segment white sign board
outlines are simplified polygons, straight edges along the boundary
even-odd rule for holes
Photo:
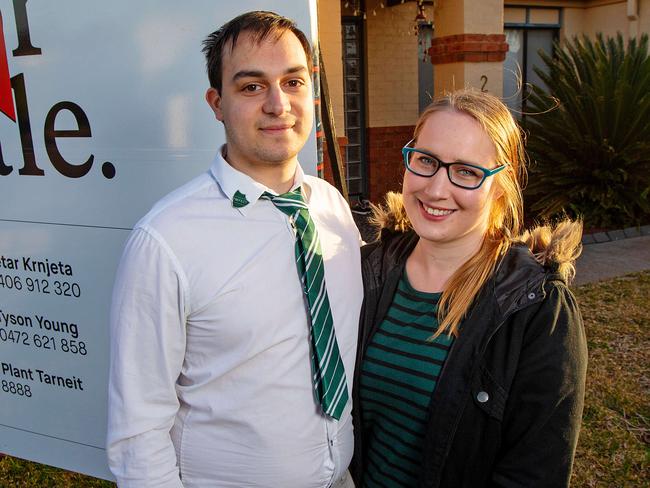
[[[316,0],[230,1],[119,0],[90,2],[81,0],[0,0],[3,27],[0,38],[0,233],[0,452],[111,480],[105,457],[105,443],[108,357],[108,316],[114,273],[126,238],[133,225],[160,197],[207,169],[224,137],[222,129],[203,99],[208,84],[201,47],[202,39],[226,21],[247,10],[271,10],[294,19],[308,36],[315,38]],[[313,135],[299,157],[307,173],[316,174],[316,141]]]

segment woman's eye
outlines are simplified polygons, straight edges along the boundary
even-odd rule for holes
[[[418,162],[423,165],[430,166],[435,165],[436,163],[435,159],[425,156],[419,156],[418,158]]]
[[[479,171],[474,168],[466,166],[456,166],[455,169],[455,173],[460,176],[465,177],[469,177],[473,178],[480,177],[479,172]]]

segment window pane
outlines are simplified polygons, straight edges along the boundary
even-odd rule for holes
[[[361,124],[360,119],[360,114],[357,110],[357,112],[347,112],[346,115],[346,127],[351,128],[356,128],[360,127]]]
[[[543,50],[547,55],[552,55],[553,34],[553,30],[549,29],[538,29],[528,31],[527,44],[527,69],[526,78],[528,83],[531,83],[546,89],[546,86],[534,71],[534,67],[541,68],[544,72],[548,72],[546,65],[538,54],[538,50]]]
[[[358,163],[348,162],[347,166],[348,178],[359,178],[361,175],[360,168],[360,164]]]
[[[360,144],[360,130],[358,129],[349,129],[346,131],[348,139],[351,144],[356,144],[356,145]]]
[[[356,57],[358,54],[357,45],[356,41],[346,41],[344,45],[345,52],[344,55],[347,56],[351,56]]]
[[[503,66],[504,70],[504,79],[503,94],[504,100],[509,108],[515,112],[515,114],[521,112],[522,104],[522,95],[520,85],[522,81],[523,57],[523,43],[524,31],[520,29],[504,29],[509,49]]]
[[[434,90],[434,71],[428,51],[432,44],[433,28],[429,25],[420,25],[418,32],[418,99],[419,111],[421,112],[431,103]]]
[[[353,93],[359,93],[360,84],[359,83],[359,79],[356,77],[350,77],[345,79],[345,89],[346,93],[352,94]]]
[[[350,75],[355,76],[359,75],[358,63],[358,59],[346,59],[345,62],[345,75],[350,76]]]
[[[360,161],[361,155],[360,150],[360,146],[356,145],[352,146],[353,145],[348,145],[346,149],[347,151],[347,161],[351,162],[356,161]]]
[[[349,95],[345,97],[346,101],[345,110],[359,110],[360,102],[359,97],[356,95]]]
[[[348,191],[350,195],[356,195],[361,193],[362,189],[361,180],[359,179],[355,179],[353,180],[348,180]]]

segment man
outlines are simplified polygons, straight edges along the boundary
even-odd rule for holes
[[[310,48],[307,39],[290,20],[269,12],[251,12],[231,20],[203,41],[210,83],[205,99],[225,128],[226,140],[209,171],[162,199],[136,226],[126,246],[116,280],[111,315],[111,355],[108,444],[109,464],[121,487],[270,487],[293,488],[348,486],[345,473],[353,451],[349,400],[362,292],[358,233],[345,200],[323,180],[304,175],[296,159],[311,130],[313,115]]]

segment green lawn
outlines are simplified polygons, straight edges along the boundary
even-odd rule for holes
[[[583,313],[589,344],[589,362],[586,404],[572,482],[572,487],[612,487],[619,488],[646,487],[650,478],[650,375],[648,369],[650,365],[650,272],[644,272],[596,284],[578,287],[575,291]],[[1,488],[90,487],[113,487],[112,483],[5,456],[0,462],[0,484]]]
[[[572,487],[647,487],[650,479],[650,326],[650,272],[644,272],[596,284],[581,286],[575,291],[583,314],[588,338],[589,358],[586,401],[582,427],[574,469]]]

